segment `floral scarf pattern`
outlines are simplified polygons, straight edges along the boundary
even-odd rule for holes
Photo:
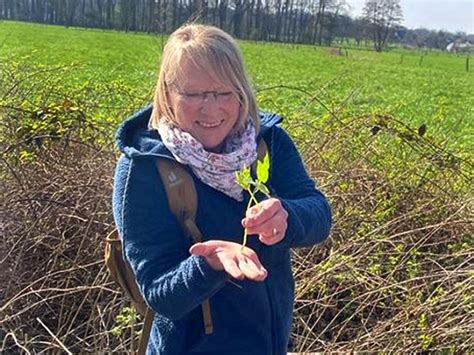
[[[252,119],[248,119],[245,128],[242,132],[231,132],[224,141],[222,153],[216,153],[207,151],[200,142],[191,135],[165,119],[161,119],[158,125],[158,131],[166,148],[172,153],[176,160],[182,164],[189,165],[197,177],[204,183],[214,188],[239,201],[243,200],[242,188],[237,183],[235,179],[235,172],[241,170],[244,166],[249,166],[254,163],[257,158],[256,134],[254,125]]]

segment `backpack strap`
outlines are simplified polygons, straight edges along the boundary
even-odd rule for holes
[[[186,170],[184,166],[172,160],[163,158],[155,160],[167,194],[168,203],[171,211],[176,217],[183,231],[192,238],[195,243],[202,241],[202,236],[194,221],[195,221],[197,208],[197,195],[192,177]]]
[[[258,143],[257,148],[257,159],[262,162],[265,156],[268,151],[268,147],[266,143],[263,138],[261,138]],[[252,165],[256,165],[256,161],[255,163]]]
[[[131,300],[132,304],[138,313],[144,316],[144,325],[139,340],[139,346],[137,355],[145,355],[146,349],[150,334],[152,321],[154,317],[155,312],[147,306],[141,294],[135,279],[134,274],[130,266],[123,256],[122,243],[116,228],[112,232],[107,235],[105,249],[105,263],[109,271],[110,277],[117,283],[124,294]],[[132,338],[133,336],[133,329],[132,331]]]
[[[155,313],[152,309],[148,308],[147,307],[144,319],[144,324],[142,330],[141,337],[140,335],[139,345],[137,353],[137,355],[145,355],[151,330],[152,324],[155,314]]]
[[[197,207],[197,195],[193,179],[182,165],[171,160],[162,158],[156,160],[157,166],[166,191],[170,209],[177,219],[182,229],[187,235],[191,237],[194,243],[202,241],[202,235],[195,222]],[[202,304],[202,310],[205,332],[205,334],[213,334],[213,325],[209,301],[207,298]]]

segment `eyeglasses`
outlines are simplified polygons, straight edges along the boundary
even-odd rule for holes
[[[235,97],[233,91],[225,91],[221,92],[215,91],[191,92],[176,90],[176,93],[182,97],[188,104],[195,105],[201,105],[205,102],[209,100],[209,95],[213,96],[216,103],[220,105],[224,104],[228,102]]]

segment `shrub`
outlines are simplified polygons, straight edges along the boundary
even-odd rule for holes
[[[297,120],[287,119],[287,127],[296,140],[311,174],[331,200],[334,222],[331,238],[323,245],[294,251],[293,258],[296,281],[296,299],[291,350],[332,352],[375,351],[379,352],[408,351],[468,352],[473,350],[474,338],[472,331],[474,307],[472,263],[474,252],[471,187],[472,181],[472,162],[443,148],[427,127],[410,127],[381,111],[353,117],[341,107],[315,119],[311,113],[315,100],[309,106],[291,109]],[[122,86],[122,97],[129,95],[129,107],[102,107],[94,100],[102,94],[102,85],[87,86],[71,95],[59,81],[61,69],[54,71],[22,67],[14,63],[0,68],[0,138],[1,160],[0,217],[2,274],[1,334],[3,352],[68,350],[74,352],[129,352],[137,338],[131,334],[136,317],[110,281],[103,264],[102,248],[105,235],[113,226],[110,203],[113,171],[117,154],[112,147],[112,117],[124,117],[140,100]]]

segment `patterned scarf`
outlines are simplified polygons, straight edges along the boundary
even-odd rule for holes
[[[161,119],[158,125],[158,131],[166,148],[172,153],[176,160],[182,164],[189,165],[197,177],[206,184],[214,188],[239,201],[243,200],[242,188],[237,183],[235,179],[235,172],[241,170],[245,165],[250,166],[257,158],[256,134],[254,125],[252,120],[248,118],[245,129],[241,132],[235,133],[230,133],[225,140],[223,146],[222,153],[215,153],[205,150],[202,144],[191,135],[165,119]]]

